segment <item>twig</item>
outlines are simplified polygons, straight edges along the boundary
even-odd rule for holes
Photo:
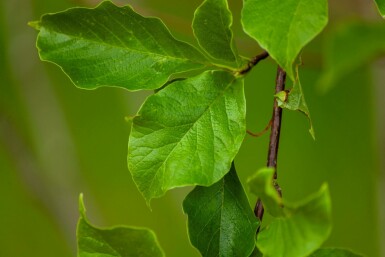
[[[268,152],[268,156],[267,167],[271,167],[275,169],[274,180],[278,179],[277,178],[277,161],[279,142],[281,125],[282,113],[282,109],[278,105],[277,99],[274,99],[274,103],[273,110],[271,130],[269,146]],[[286,74],[284,70],[279,66],[277,70],[276,83],[275,94],[276,94],[285,89]],[[261,222],[263,217],[264,212],[264,208],[262,203],[259,198],[256,204],[254,212],[257,217]],[[282,196],[281,189],[279,185],[275,180],[274,185],[280,196]],[[257,234],[259,231],[258,227]]]
[[[258,55],[257,55],[250,60],[247,64],[247,66],[238,71],[238,75],[243,75],[247,73],[256,65],[262,60],[267,58],[269,56],[268,52],[265,51]]]

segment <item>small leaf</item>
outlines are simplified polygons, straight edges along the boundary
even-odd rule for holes
[[[148,202],[153,198],[162,196],[167,190],[177,187],[192,185],[200,185],[209,186],[221,179],[230,169],[231,163],[238,151],[245,135],[245,103],[243,81],[224,71],[207,71],[195,77],[173,83],[148,98],[133,121],[128,150],[128,167],[138,188]]]
[[[233,40],[233,35],[231,30],[232,20],[232,15],[228,7],[227,0],[205,0],[197,9],[194,14],[193,27],[194,34],[198,41],[200,46],[212,57],[218,60],[237,65],[237,52]]]
[[[292,66],[302,48],[321,32],[328,22],[328,7],[327,0],[268,0],[244,0],[244,6],[242,12],[242,24],[245,32],[257,41],[263,49],[267,50],[272,58],[286,71],[290,78],[294,81],[295,77]]]
[[[103,256],[104,257],[130,257],[134,256],[147,257],[163,257],[164,254],[157,241],[155,234],[150,230],[142,228],[135,228],[122,226],[104,229],[97,228],[90,224],[86,218],[85,209],[83,202],[82,195],[80,195],[79,204],[80,217],[77,228],[78,252],[79,257]]]
[[[382,17],[385,18],[385,0],[374,0],[379,11]]]
[[[379,23],[353,22],[344,25],[340,27],[330,35],[326,41],[324,65],[325,69],[318,84],[319,89],[324,92],[329,90],[337,84],[344,76],[348,75],[375,58],[385,54],[385,25],[383,22]]]
[[[40,22],[30,24],[40,30],[37,41],[40,59],[58,64],[79,88],[92,89],[102,86],[111,86],[122,87],[129,90],[154,89],[161,87],[173,74],[203,68],[207,60],[198,50],[186,43],[176,40],[170,33],[162,21],[156,18],[145,18],[134,12],[130,6],[118,7],[108,0],[93,9],[83,8],[73,8],[63,12],[44,15]]]
[[[249,188],[250,192],[258,196],[262,201],[266,210],[273,216],[281,216],[285,214],[283,214],[282,205],[283,207],[282,199],[276,190],[273,185],[273,178],[275,170],[274,168],[263,168],[257,172],[251,177],[247,181]]]
[[[305,257],[321,246],[323,242],[327,239],[331,231],[331,221],[330,198],[327,186],[325,184],[319,192],[311,196],[306,200],[300,204],[290,206],[288,203],[284,202],[285,217],[279,217],[272,221],[264,230],[260,231],[257,240],[257,245],[260,250],[265,256],[290,257]]]
[[[293,86],[288,94],[286,91],[281,91],[276,95],[278,104],[281,108],[284,108],[295,111],[299,111],[305,115],[306,115],[309,121],[310,125],[310,127],[309,132],[313,138],[314,139],[315,139],[315,135],[314,130],[311,119],[310,113],[306,103],[304,95],[302,89],[298,73],[298,68],[296,71],[296,79],[293,83]]]
[[[343,249],[329,248],[323,248],[325,249],[320,249],[316,251],[308,257],[364,257],[361,255],[359,255],[352,252],[348,250]]]
[[[250,206],[246,195],[238,178],[234,165],[233,164],[230,172],[217,183],[209,187],[197,186],[186,198],[183,204],[184,211],[188,216],[188,226],[191,243],[200,251],[203,257],[230,257],[234,256],[243,257],[249,257],[255,247],[255,236],[258,222]]]
[[[273,169],[265,168],[261,170],[249,180],[249,185],[252,191],[260,197],[264,205],[270,213],[273,210],[271,214],[277,217],[266,227],[259,232],[257,239],[257,246],[263,256],[286,257],[303,257],[307,256],[320,247],[330,234],[331,228],[331,206],[328,188],[325,184],[321,187],[320,191],[301,202],[296,204],[289,203],[283,199],[283,209],[281,203],[277,198],[277,193],[273,194],[274,187],[272,183],[272,178],[274,173]],[[279,207],[282,212],[277,212]]]

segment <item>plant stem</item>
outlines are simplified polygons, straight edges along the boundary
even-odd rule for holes
[[[247,66],[240,70],[238,72],[239,75],[243,75],[247,73],[256,65],[262,60],[267,58],[269,56],[268,52],[265,51],[260,54],[257,55],[250,60],[247,64]]]
[[[281,125],[282,115],[282,109],[278,105],[277,99],[274,99],[271,130],[269,146],[268,150],[268,154],[267,167],[271,167],[275,169],[274,178],[274,185],[276,189],[280,196],[282,196],[281,190],[280,186],[276,183],[277,175],[277,161],[279,142]],[[276,94],[285,89],[286,73],[282,68],[278,66],[276,80],[275,94]],[[261,222],[264,214],[264,208],[262,202],[258,200],[255,207],[254,212]],[[259,232],[259,227],[257,232]]]

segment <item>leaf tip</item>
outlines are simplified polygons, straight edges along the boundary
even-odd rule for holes
[[[312,137],[314,141],[316,140],[315,133],[313,126],[311,124],[310,130],[309,128],[309,132]]]
[[[27,23],[27,25],[37,30],[40,30],[41,26],[41,22],[39,21],[31,21]]]
[[[83,193],[80,193],[79,198],[79,212],[83,218],[85,217],[86,209],[84,203],[83,197]]]

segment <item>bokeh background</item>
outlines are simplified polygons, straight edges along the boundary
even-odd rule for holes
[[[200,256],[189,244],[186,231],[186,219],[181,207],[182,201],[191,188],[173,190],[163,198],[153,201],[151,212],[135,187],[126,166],[127,142],[130,124],[125,121],[126,116],[134,115],[141,103],[150,92],[132,93],[116,88],[101,88],[94,91],[76,89],[57,66],[39,61],[35,45],[37,32],[27,26],[27,21],[36,20],[44,13],[60,11],[73,6],[96,6],[97,1],[54,0],[0,0],[0,257],[68,257],[76,255],[75,229],[78,216],[77,206],[79,192],[84,193],[88,214],[93,223],[102,226],[123,224],[150,228],[155,231],[167,255],[171,257],[187,257]],[[317,140],[313,141],[308,132],[308,121],[299,113],[284,111],[278,167],[279,180],[284,196],[293,201],[298,200],[319,189],[323,182],[329,182],[333,205],[333,232],[325,245],[350,248],[369,257],[384,256],[384,236],[385,200],[384,181],[385,63],[383,59],[362,66],[339,81],[337,86],[323,95],[316,87],[322,68],[323,46],[333,28],[351,19],[385,21],[380,19],[371,0],[331,0],[330,5],[330,23],[324,32],[303,51],[302,84],[313,119]],[[248,110],[248,130],[259,131],[264,128],[271,116],[276,66],[270,59],[257,66],[246,79],[246,87]],[[177,37],[195,44],[190,25],[195,8],[200,4],[200,0],[133,0],[114,2],[118,4],[131,4],[141,14],[161,17]],[[235,161],[242,182],[254,172],[265,165],[267,152],[268,134],[258,138],[247,136]],[[229,0],[234,16],[234,28],[238,46],[242,55],[250,57],[261,52],[257,44],[243,33],[239,22],[241,6],[241,0]],[[256,199],[250,195],[251,205]]]

